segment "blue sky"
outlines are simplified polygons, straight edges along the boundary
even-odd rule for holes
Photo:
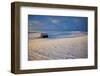
[[[83,31],[87,32],[88,26],[88,18],[86,17],[81,17],[67,16],[55,16],[47,15],[49,16],[45,15],[28,15],[28,28],[30,32],[33,31],[47,31],[45,30],[50,31]]]

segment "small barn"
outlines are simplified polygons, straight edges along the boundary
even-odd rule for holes
[[[48,34],[46,33],[41,33],[41,37],[44,38],[48,38]]]

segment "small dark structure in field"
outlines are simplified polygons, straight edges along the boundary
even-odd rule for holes
[[[46,33],[41,33],[41,37],[44,38],[48,38],[48,34]]]

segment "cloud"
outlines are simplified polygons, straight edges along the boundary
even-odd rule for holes
[[[56,19],[52,19],[51,22],[55,24],[58,24],[59,22],[60,21]]]

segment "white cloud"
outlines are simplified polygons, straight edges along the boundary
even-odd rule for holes
[[[55,19],[51,19],[53,18],[50,19],[53,24],[58,24],[59,22],[59,20]]]

